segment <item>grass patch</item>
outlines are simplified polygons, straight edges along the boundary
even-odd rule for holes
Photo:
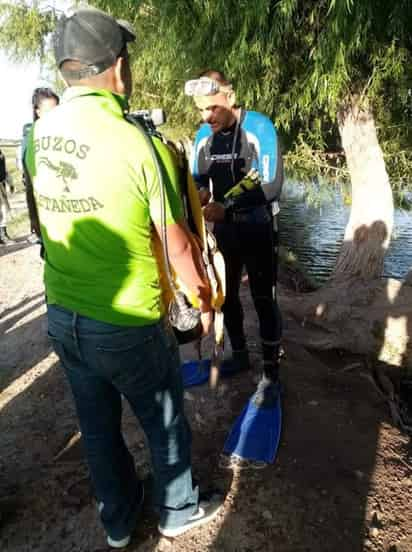
[[[17,146],[13,145],[4,145],[0,147],[5,156],[6,160],[6,166],[7,170],[12,177],[16,192],[24,190],[24,185],[22,179],[22,173],[17,169],[16,164],[16,156]]]
[[[10,236],[13,239],[27,235],[30,233],[30,223],[29,219],[28,212],[22,212],[17,215],[10,220],[7,226],[7,229]]]

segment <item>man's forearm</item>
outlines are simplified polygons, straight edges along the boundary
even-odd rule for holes
[[[175,271],[183,282],[199,301],[201,311],[206,312],[211,311],[211,293],[206,273],[203,267],[200,248],[192,238],[187,244],[183,251],[171,256],[170,261]]]
[[[183,223],[178,223],[167,226],[167,242],[170,261],[175,271],[184,284],[199,301],[201,311],[206,312],[211,311],[211,293],[209,284],[202,260],[200,248],[196,241],[187,228]],[[161,236],[161,229],[157,227],[157,231]]]

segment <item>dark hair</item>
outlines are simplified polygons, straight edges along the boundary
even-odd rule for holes
[[[66,81],[69,86],[71,86],[83,78],[89,78],[92,74],[90,66],[77,60],[68,59],[63,62],[60,67],[60,71],[63,77]]]
[[[44,99],[54,99],[56,102],[56,104],[59,104],[59,97],[52,89],[45,87],[36,88],[33,92],[32,98],[33,116],[33,121],[36,121],[39,117],[37,113],[37,109],[39,108],[41,104]]]
[[[223,72],[216,70],[211,69],[209,70],[204,71],[199,75],[199,79],[201,77],[207,77],[216,81],[221,85],[224,86],[230,86],[231,82],[228,80]]]

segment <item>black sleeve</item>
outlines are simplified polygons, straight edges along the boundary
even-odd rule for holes
[[[199,150],[198,159],[198,175],[196,175],[196,184],[198,189],[205,188],[209,189],[209,177],[207,173],[207,169],[204,146]]]

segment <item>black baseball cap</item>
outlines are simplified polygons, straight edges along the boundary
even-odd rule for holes
[[[78,71],[64,71],[64,76],[79,79],[99,74],[114,64],[120,53],[127,43],[135,40],[136,36],[132,27],[127,21],[117,20],[100,10],[94,8],[78,9],[69,17],[64,16],[59,20],[54,37],[54,50],[56,62],[59,69],[64,61],[75,60],[88,67]]]

